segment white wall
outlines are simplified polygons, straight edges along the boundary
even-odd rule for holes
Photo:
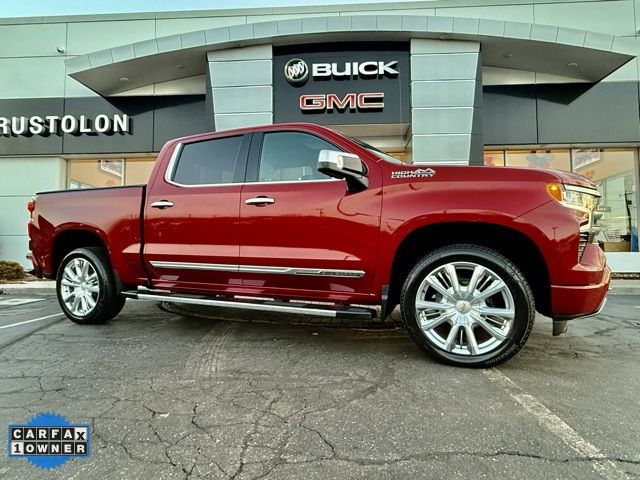
[[[25,257],[28,251],[28,241],[27,230],[28,214],[26,206],[36,192],[59,189],[64,186],[66,173],[66,160],[56,157],[42,157],[38,158],[18,157],[5,158],[0,157],[0,260],[10,260],[17,261],[26,267],[31,268],[31,264]]]

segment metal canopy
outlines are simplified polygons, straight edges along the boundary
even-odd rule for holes
[[[100,95],[108,96],[148,85],[205,74],[207,66],[206,52],[268,43],[278,45],[355,41],[371,41],[373,35],[377,41],[407,41],[412,38],[475,41],[481,43],[483,65],[544,73],[595,83],[633,59],[633,55],[613,51],[615,36],[573,29],[534,24],[479,19],[427,16],[373,15],[365,16],[316,17],[248,24],[204,30],[158,38],[103,50],[68,59],[65,63],[69,75]]]

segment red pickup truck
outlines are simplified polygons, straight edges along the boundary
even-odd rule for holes
[[[77,324],[97,324],[118,315],[127,297],[336,317],[372,317],[378,304],[384,319],[399,303],[406,327],[419,348],[442,362],[463,366],[491,366],[509,359],[522,348],[531,331],[536,311],[554,319],[554,335],[566,331],[566,320],[595,314],[603,306],[611,277],[602,250],[593,242],[594,210],[600,196],[593,183],[581,176],[563,172],[530,169],[406,164],[364,143],[318,125],[297,123],[264,126],[196,135],[170,141],[163,147],[147,185],[99,189],[39,193],[30,204],[30,254],[36,275],[57,279],[57,294],[64,313]]]

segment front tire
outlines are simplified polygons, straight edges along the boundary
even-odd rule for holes
[[[482,246],[461,244],[441,248],[428,254],[415,266],[406,279],[401,295],[400,304],[405,323],[414,342],[430,356],[441,362],[452,365],[468,367],[491,367],[512,358],[526,343],[535,320],[535,306],[532,292],[524,276],[513,262],[494,250]]]
[[[62,261],[57,272],[56,289],[59,303],[66,316],[75,323],[82,324],[101,324],[117,316],[124,306],[126,299],[118,294],[111,264],[107,255],[102,248],[94,247],[76,249],[69,253]]]

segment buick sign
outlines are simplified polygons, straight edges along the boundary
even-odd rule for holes
[[[305,61],[299,58],[293,58],[286,63],[284,68],[284,72],[285,76],[289,83],[293,85],[301,84],[305,83],[308,79],[309,75],[309,70],[307,65]]]

